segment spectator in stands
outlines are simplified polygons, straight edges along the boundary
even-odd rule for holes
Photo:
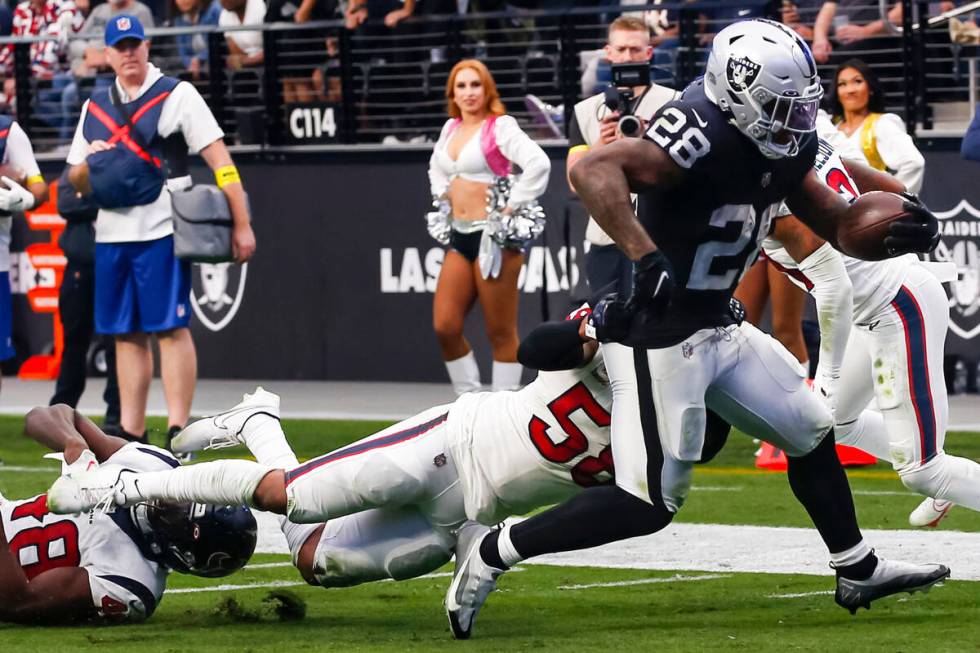
[[[218,25],[222,9],[219,0],[170,0],[170,6],[169,11],[173,27],[184,27],[214,25]],[[207,34],[199,33],[190,34],[180,34],[176,36],[176,41],[179,55],[184,68],[195,80],[200,79],[202,72],[207,69],[208,59],[208,53]]]
[[[152,340],[159,342],[161,373],[168,410],[169,436],[187,424],[196,381],[196,352],[189,327],[190,263],[175,259],[171,200],[160,171],[165,139],[179,132],[192,153],[198,152],[213,172],[233,215],[232,248],[236,261],[248,261],[256,248],[240,176],[223,141],[223,133],[207,105],[193,85],[164,75],[149,62],[149,46],[138,18],[122,15],[111,20],[105,32],[106,54],[116,76],[110,88],[95,93],[85,105],[67,159],[71,184],[83,195],[90,194],[100,208],[96,224],[95,289],[95,330],[115,337],[123,436],[133,439],[145,438],[145,410],[153,369]],[[120,106],[125,107],[134,125],[128,133]]]
[[[814,34],[814,24],[818,11],[823,4],[823,0],[782,0],[780,11],[781,21],[796,32],[807,41],[813,40]]]
[[[13,29],[13,11],[7,3],[3,2],[0,6],[0,36],[10,36]]]
[[[107,376],[103,397],[106,404],[105,418],[101,429],[107,433],[118,434],[120,427],[120,404],[116,373],[115,346],[112,338],[94,334],[95,238],[94,223],[98,214],[98,207],[88,198],[82,197],[69,183],[67,166],[58,183],[57,210],[67,224],[58,242],[68,261],[59,293],[58,310],[64,329],[64,348],[55,390],[49,405],[64,403],[75,408],[85,388],[88,369],[88,352],[94,335],[104,347]]]
[[[517,319],[519,292],[517,284],[528,242],[510,242],[503,249],[487,234],[488,191],[497,184],[497,178],[508,175],[514,163],[523,171],[511,188],[503,212],[508,214],[539,197],[546,190],[551,164],[543,150],[522,131],[513,117],[506,115],[495,82],[485,64],[476,60],[463,60],[450,71],[446,89],[448,116],[429,162],[429,176],[434,205],[440,208],[427,216],[429,234],[448,247],[438,279],[433,302],[433,325],[454,390],[459,394],[480,389],[480,374],[475,357],[463,333],[464,321],[477,298],[480,302],[493,353],[492,386],[493,390],[512,390],[520,386],[522,367],[517,361],[518,336]]]
[[[63,42],[60,38],[65,33],[70,32],[76,7],[71,0],[26,0],[17,5],[14,12],[12,27],[12,37],[49,36],[60,37],[59,40],[40,41],[31,44],[31,67],[32,75],[35,79],[51,81],[55,78],[63,51]],[[13,72],[13,45],[9,44],[0,48],[0,71],[5,77],[3,88],[3,100],[8,105],[13,105],[16,97],[16,84]]]
[[[854,50],[856,44],[867,39],[888,34],[887,26],[881,16],[878,4],[872,0],[828,0],[823,3],[816,18],[813,31],[813,41],[812,48],[815,60],[819,63],[827,63],[834,48],[830,40],[833,33],[833,39],[840,48],[847,50]],[[897,23],[901,21],[901,3],[893,3],[887,17],[890,22]]]
[[[288,32],[279,38],[280,52],[287,71],[281,77],[283,88],[283,102],[288,103],[305,103],[324,97],[324,73],[322,68],[328,57],[328,47],[325,40],[314,40],[321,36],[313,31]],[[337,18],[337,0],[270,0],[265,16],[265,23],[291,23],[300,24],[312,21],[322,21]]]
[[[890,172],[914,194],[920,191],[923,179],[925,160],[908,134],[903,120],[895,113],[886,113],[884,95],[878,78],[865,62],[859,59],[850,59],[841,64],[836,70],[828,97],[828,103],[832,121],[836,129],[828,138],[840,152],[842,156],[865,161],[874,168]]]
[[[405,19],[413,15],[417,0],[350,0],[344,14],[346,27],[351,30],[357,29],[369,18],[381,18],[384,26],[390,29],[394,28]]]
[[[262,31],[234,31],[225,33],[229,51],[226,61],[226,66],[232,70],[261,66],[264,62],[263,35]],[[266,7],[264,0],[220,0],[223,9],[219,17],[219,25],[223,27],[235,27],[245,25],[260,25],[265,21]]]

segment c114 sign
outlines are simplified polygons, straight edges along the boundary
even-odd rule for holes
[[[330,103],[307,103],[303,104],[286,104],[287,139],[295,143],[329,143],[338,141],[340,109],[338,105]]]

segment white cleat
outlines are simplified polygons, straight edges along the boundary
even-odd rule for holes
[[[931,498],[927,498],[909,514],[909,522],[911,526],[923,528],[928,527],[932,528],[937,527],[939,523],[943,520],[949,511],[956,504],[951,501],[942,500]]]
[[[455,639],[469,639],[472,633],[476,617],[491,592],[495,589],[497,580],[505,571],[484,563],[479,551],[481,542],[491,529],[477,522],[468,522],[460,528],[457,536],[455,573],[445,598],[445,608],[452,632]]]
[[[835,600],[837,604],[855,614],[860,606],[870,610],[871,601],[902,592],[914,593],[918,591],[928,592],[933,586],[949,577],[951,571],[945,565],[935,564],[915,564],[878,558],[877,566],[871,576],[864,580],[855,580],[838,576]]]
[[[244,394],[242,402],[227,411],[195,421],[179,432],[171,441],[171,450],[176,453],[187,453],[208,449],[216,449],[246,444],[243,434],[244,427],[251,418],[258,415],[267,415],[279,420],[280,397],[259,387],[251,394]]]
[[[49,511],[56,514],[79,514],[96,509],[102,512],[110,512],[117,504],[117,494],[122,501],[117,505],[125,505],[126,493],[124,489],[125,484],[121,478],[126,470],[118,465],[105,465],[88,472],[79,472],[59,477],[47,492],[46,504]],[[133,499],[133,504],[139,501]]]

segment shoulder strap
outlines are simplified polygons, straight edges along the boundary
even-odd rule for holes
[[[861,128],[860,141],[862,151],[870,166],[878,170],[886,170],[886,166],[880,155],[877,146],[875,131],[875,125],[882,114],[878,113],[871,113],[865,120]]]
[[[128,129],[129,136],[136,142],[139,147],[145,151],[149,151],[146,144],[132,123],[131,116],[121,99],[115,81],[113,81],[109,89],[109,96],[112,104],[122,117]]]

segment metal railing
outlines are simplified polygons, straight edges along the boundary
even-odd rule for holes
[[[606,25],[621,12],[644,16],[667,9],[679,30],[656,47],[652,67],[654,81],[680,89],[702,73],[712,35],[731,21],[746,16],[767,16],[779,20],[781,3],[768,0],[701,0],[549,11],[519,11],[414,17],[391,29],[374,20],[351,32],[339,21],[261,24],[224,29],[207,26],[147,30],[152,41],[151,60],[166,73],[193,82],[233,142],[250,144],[407,142],[435,139],[446,116],[445,85],[453,62],[471,57],[483,60],[493,73],[507,110],[539,137],[560,137],[562,118],[567,118],[574,103],[602,84],[609,67],[597,62],[606,38]],[[911,127],[931,127],[932,109],[937,102],[964,102],[972,87],[963,60],[977,57],[976,50],[951,45],[943,21],[931,20],[920,30],[918,16],[927,16],[928,2],[904,0],[902,35],[886,34],[848,46],[837,44],[831,61],[818,67],[827,84],[837,63],[851,55],[867,59],[882,79],[888,108],[903,115]],[[85,77],[71,74],[68,63],[51,79],[33,79],[30,66],[31,46],[44,38],[0,39],[14,48],[13,74],[17,90],[13,110],[39,150],[64,147],[73,132],[82,100],[113,79],[109,70]],[[227,41],[238,33],[261,31],[265,61],[259,66],[240,68],[228,53]],[[200,35],[206,45],[206,64],[196,76],[187,69],[178,52],[178,39],[184,35]],[[545,118],[541,105],[524,102],[529,94],[558,109]],[[799,10],[802,25],[813,25],[818,7]],[[598,81],[583,89],[583,77]]]

